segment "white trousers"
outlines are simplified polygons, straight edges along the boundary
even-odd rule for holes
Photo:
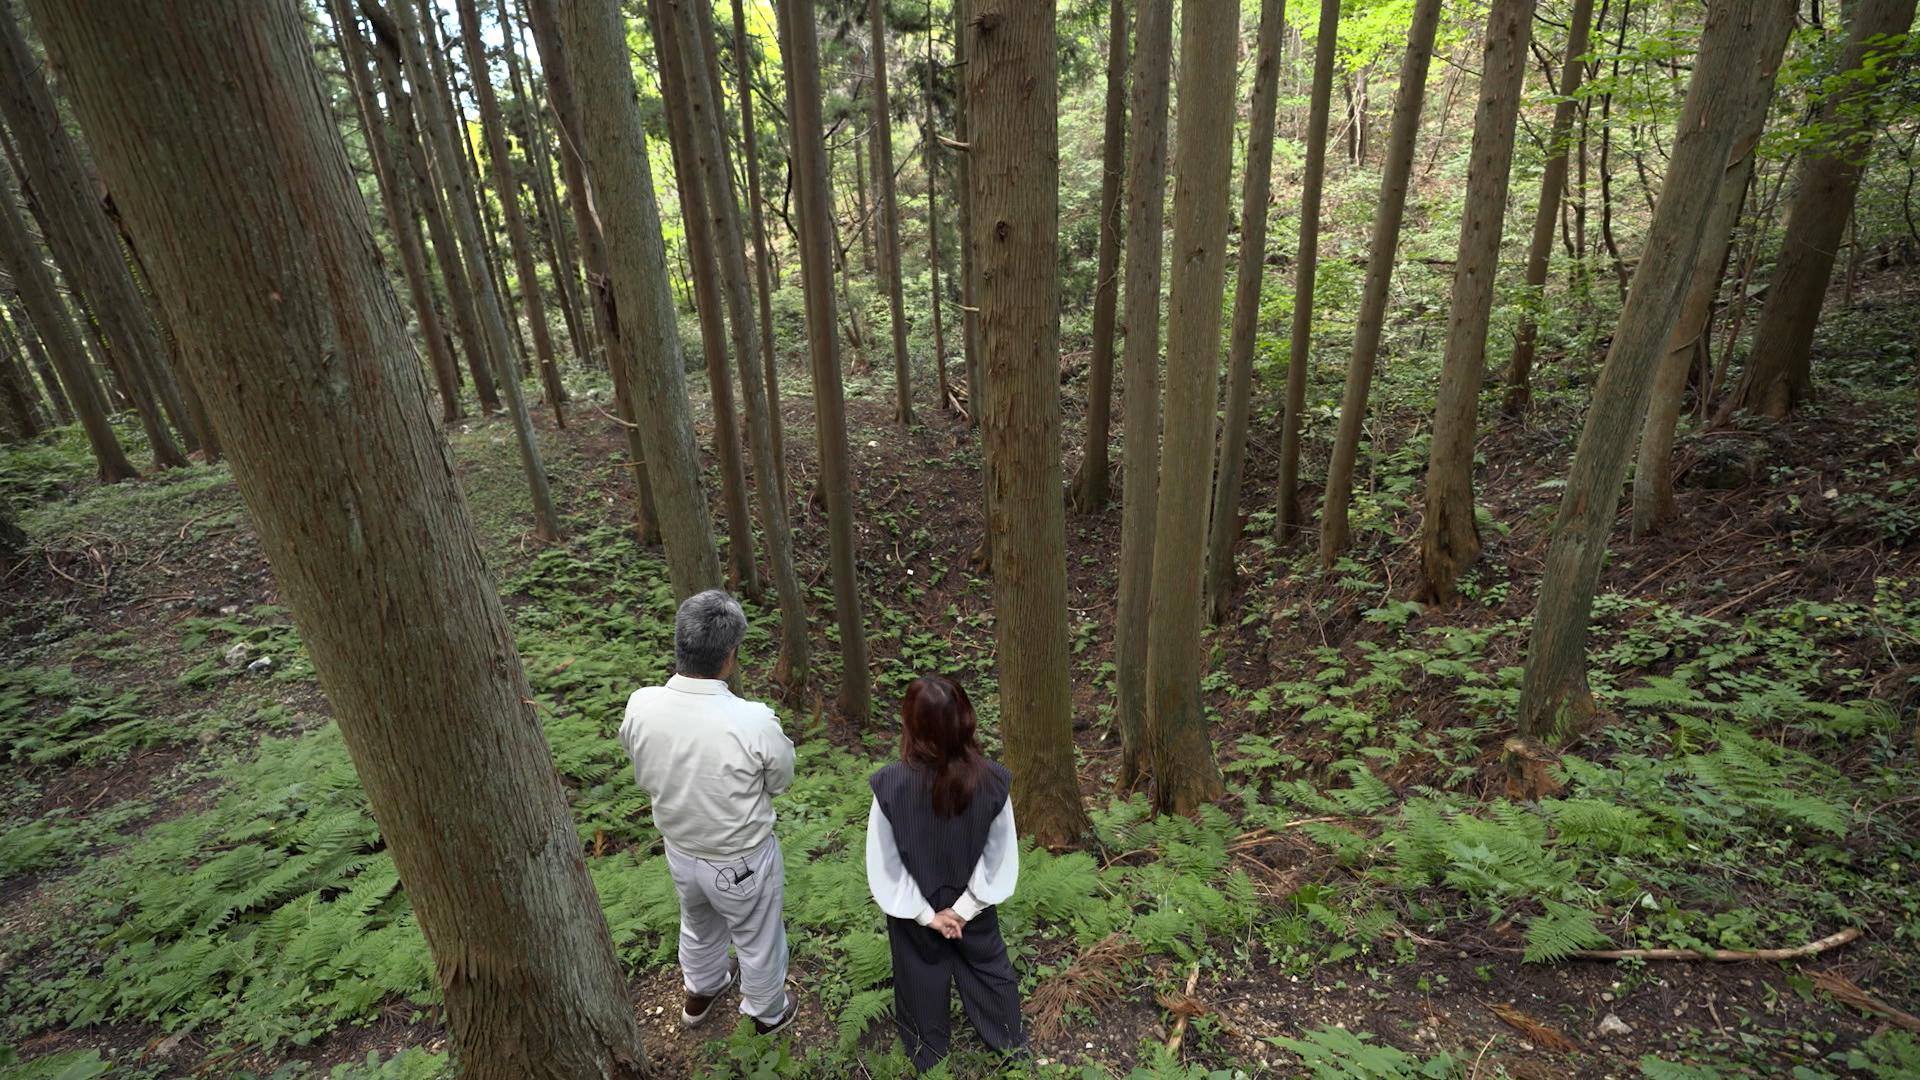
[[[741,974],[740,1012],[768,1023],[779,1018],[785,1010],[788,945],[783,919],[784,869],[778,840],[770,836],[758,849],[736,859],[719,861],[706,860],[666,847],[666,855],[680,905],[679,957],[687,993],[701,995],[717,993],[729,979],[729,944],[738,955]]]

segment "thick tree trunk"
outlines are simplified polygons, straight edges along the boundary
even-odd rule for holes
[[[994,224],[976,239],[982,285],[979,302],[986,387],[981,420],[986,452],[995,462],[988,500],[1002,729],[1014,784],[1015,816],[1025,834],[1044,846],[1074,844],[1089,828],[1076,776],[1068,647],[1065,518],[1060,451],[1057,90],[1056,16],[1051,6],[1023,0],[979,0],[970,24],[965,89],[979,138],[972,147],[972,218]]]
[[[66,308],[61,304],[53,279],[32,244],[19,209],[10,194],[0,190],[0,267],[5,269],[36,331],[55,365],[94,454],[101,483],[112,483],[139,476],[111,428],[105,399],[89,372],[86,354]]]
[[[1237,578],[1233,554],[1240,535],[1239,511],[1252,399],[1253,358],[1265,272],[1266,239],[1278,92],[1278,55],[1284,28],[1285,0],[1262,0],[1254,58],[1254,79],[1243,186],[1242,217],[1233,319],[1229,344],[1229,372],[1225,412],[1208,535],[1206,591],[1210,621],[1218,623],[1225,621]],[[1326,37],[1333,38],[1333,24],[1327,23]]]
[[[1472,475],[1479,395],[1484,373],[1486,344],[1494,298],[1516,126],[1535,4],[1534,0],[1493,0],[1484,40],[1480,100],[1476,110],[1465,202],[1449,312],[1448,336],[1438,390],[1426,486],[1422,544],[1423,598],[1443,604],[1452,601],[1460,574],[1479,556],[1481,544],[1476,523]]]
[[[576,247],[568,242],[555,191],[548,139],[541,112],[530,93],[529,82],[522,79],[520,54],[524,46],[522,28],[513,21],[507,0],[498,0],[496,12],[505,37],[505,54],[520,121],[519,137],[523,145],[530,175],[537,226],[532,230],[540,234],[542,253],[547,261],[577,364],[588,362],[593,353],[592,338],[579,305],[577,292],[578,272],[575,260]]]
[[[1276,484],[1275,538],[1283,545],[1289,544],[1305,532],[1305,513],[1298,491],[1307,376],[1312,354],[1312,332],[1321,204],[1324,181],[1336,39],[1340,8],[1339,0],[1322,0],[1316,40],[1314,84],[1311,99],[1301,197],[1298,249],[1295,262],[1295,290],[1290,337],[1290,354],[1282,428],[1279,475]]]
[[[1753,350],[1734,396],[1734,408],[1765,416],[1784,418],[1810,395],[1813,338],[1840,246],[1867,165],[1868,149],[1877,130],[1872,111],[1860,101],[1878,79],[1862,75],[1872,60],[1885,57],[1892,46],[1889,37],[1912,29],[1916,0],[1858,0],[1851,7],[1848,36],[1840,67],[1850,81],[1823,102],[1818,123],[1831,133],[1818,150],[1808,153],[1801,165],[1782,248],[1755,333]]]
[[[977,308],[978,282],[976,270],[977,255],[973,241],[970,201],[972,165],[969,152],[961,151],[956,156],[958,190],[963,193],[957,201],[958,231],[961,265],[960,296],[962,346],[969,405],[969,426],[978,427],[983,390],[979,360],[980,347]],[[967,36],[964,29],[970,14],[971,0],[953,0],[954,63],[963,85],[967,66]],[[967,110],[965,92],[957,94],[955,110],[955,139],[963,146],[970,145],[971,125]],[[982,548],[987,547],[983,536]]]
[[[938,403],[943,412],[950,409],[952,401],[947,371],[942,309],[944,301],[941,284],[940,225],[937,193],[939,185],[938,140],[934,118],[934,101],[937,67],[935,62],[932,0],[928,0],[927,9],[925,111],[925,119],[922,135],[927,183],[928,259],[930,279],[930,316],[936,367]]]
[[[358,0],[373,29],[376,59],[395,126],[395,142],[407,156],[416,205],[424,218],[462,346],[465,351],[477,398],[484,413],[496,412],[502,407],[493,378],[475,297],[430,164],[426,139],[422,137],[420,119],[430,107],[425,97],[416,97],[401,75],[405,51],[403,27],[375,0]],[[398,0],[402,7],[410,0]]]
[[[689,115],[686,75],[679,50],[664,43],[669,26],[663,22],[662,0],[648,0],[649,19],[654,30],[670,146],[680,198],[690,274],[694,290],[714,422],[713,441],[721,478],[722,506],[728,533],[727,561],[733,588],[756,597],[760,595],[747,491],[747,480],[727,354],[727,332],[716,259],[716,245],[706,192],[700,180]]]
[[[748,189],[748,201],[753,237],[755,270],[758,296],[760,341],[765,378],[766,414],[770,429],[779,500],[784,508],[792,505],[784,449],[784,419],[782,415],[778,365],[773,332],[771,262],[771,248],[767,236],[761,182],[758,132],[753,104],[753,64],[742,0],[732,0],[733,38]]]
[[[1122,524],[1115,624],[1116,714],[1122,745],[1118,785],[1123,792],[1134,790],[1148,775],[1147,726],[1147,658],[1160,470],[1161,412],[1160,366],[1162,279],[1165,250],[1164,220],[1173,0],[1137,0],[1125,194],[1126,211],[1125,268]]]
[[[456,0],[471,82],[475,90],[495,193],[500,204],[521,296],[546,397],[557,427],[565,428],[564,403],[566,399],[554,353],[544,300],[539,286],[532,242],[522,214],[503,116],[488,69],[476,0]]]
[[[900,230],[893,160],[892,127],[888,82],[885,11],[885,0],[869,0],[868,17],[871,39],[874,192],[876,199],[875,231],[879,234],[880,271],[888,292],[894,358],[896,399],[895,420],[904,426],[913,423],[910,367],[907,349],[907,333],[900,262]]]
[[[718,253],[735,360],[741,375],[749,446],[754,459],[759,515],[781,613],[781,646],[772,679],[791,697],[804,687],[809,675],[809,615],[794,566],[789,519],[781,498],[771,434],[767,425],[762,370],[754,353],[758,345],[752,288],[745,261],[745,240],[724,139],[724,120],[714,59],[709,53],[713,34],[704,0],[660,0],[659,11],[667,35],[660,40],[662,59],[673,55],[675,62],[663,66],[681,73],[692,141],[690,160],[696,170],[693,179],[703,187],[711,240]]]
[[[1130,29],[1126,0],[1109,0],[1109,52],[1107,64],[1100,203],[1100,231],[1094,299],[1091,356],[1089,368],[1085,453],[1069,494],[1076,512],[1100,513],[1110,501],[1110,449],[1116,322],[1122,235],[1125,225],[1122,215],[1122,183],[1126,166],[1127,78],[1130,61]],[[1255,103],[1256,127],[1259,106]]]
[[[1536,348],[1539,306],[1543,305],[1555,230],[1569,169],[1570,136],[1578,102],[1575,97],[1585,71],[1589,39],[1593,21],[1593,0],[1575,0],[1569,23],[1569,35],[1552,126],[1548,138],[1548,151],[1529,247],[1526,282],[1530,303],[1523,313],[1507,373],[1503,409],[1511,416],[1524,412],[1531,400],[1531,374]]]
[[[500,302],[486,266],[480,238],[481,227],[468,191],[464,159],[454,144],[454,121],[445,99],[438,93],[424,93],[419,99],[424,105],[429,139],[441,168],[440,179],[460,246],[467,256],[468,280],[474,288],[476,310],[493,373],[514,426],[521,462],[530,487],[535,520],[535,535],[544,541],[559,538],[560,529],[541,455],[521,389],[520,379]],[[393,5],[399,19],[399,35],[408,70],[414,73],[413,84],[421,87],[434,70],[423,46],[424,40],[409,0],[399,0]]]
[[[1399,81],[1370,246],[1352,354],[1346,375],[1338,426],[1330,458],[1320,526],[1319,557],[1322,567],[1330,568],[1350,544],[1349,512],[1355,467],[1371,381],[1382,337],[1399,236],[1402,226],[1425,91],[1441,9],[1441,0],[1417,0],[1399,75]]]
[[[44,0],[33,7],[130,228],[150,255],[155,286],[182,333],[183,352],[222,427],[242,495],[329,700],[441,976],[453,1053],[465,1077],[636,1077],[647,1064],[628,994],[497,593],[473,533],[446,444],[434,433],[415,355],[383,273],[341,140],[325,111],[308,32],[294,3],[251,0],[152,0],[105,20],[83,3]]]
[[[1668,335],[1666,351],[1655,376],[1633,476],[1632,536],[1646,536],[1676,516],[1671,454],[1689,375],[1696,357],[1706,357],[1714,304],[1727,262],[1733,230],[1738,221],[1755,164],[1755,151],[1763,133],[1777,75],[1792,28],[1794,11],[1788,5],[1768,2],[1753,15],[1761,44],[1760,64],[1766,75],[1748,86],[1745,98],[1738,104],[1740,118],[1728,167],[1703,226],[1703,237],[1680,310]],[[1700,394],[1709,392],[1703,381]]]
[[[462,417],[454,359],[448,347],[437,317],[419,229],[419,216],[413,205],[413,188],[399,177],[392,160],[390,126],[379,105],[370,72],[368,50],[349,0],[329,0],[329,9],[338,34],[343,63],[348,73],[379,188],[388,211],[389,223],[441,400],[443,421],[451,422]]]
[[[0,326],[0,376],[0,399],[4,399],[5,409],[14,436],[18,441],[36,438],[45,430],[40,398],[25,368],[20,344],[4,326]]]
[[[555,104],[563,125],[572,128],[569,116],[578,113],[577,128],[568,144],[579,147],[602,234],[612,295],[608,340],[625,367],[642,437],[672,584],[680,599],[722,583],[709,506],[702,488],[678,340],[675,307],[666,270],[665,249],[635,85],[626,48],[625,24],[617,0],[528,0],[552,91],[563,84],[572,90],[572,102]]]
[[[1154,773],[1154,806],[1161,812],[1186,814],[1219,797],[1223,789],[1201,696],[1201,676],[1205,658],[1202,578],[1222,313],[1235,94],[1239,0],[1190,0],[1183,6],[1179,73],[1181,108],[1176,147],[1172,277],[1169,301],[1165,440],[1155,534],[1147,664],[1148,740]]]
[[[1744,121],[1745,102],[1756,83],[1771,84],[1772,66],[1759,63],[1765,19],[1750,0],[1714,0],[1709,8],[1666,174],[1641,260],[1589,408],[1548,551],[1521,689],[1520,734],[1546,740],[1562,736],[1593,712],[1586,679],[1585,646],[1593,598],[1634,440],[1644,416],[1650,381],[1684,297],[1711,208],[1718,197],[1734,137]],[[1765,4],[1785,6],[1794,0],[1760,0]]]
[[[834,232],[821,111],[818,44],[812,0],[785,0],[779,5],[793,163],[797,184],[801,264],[807,311],[821,486],[827,508],[829,545],[842,666],[838,703],[842,715],[858,729],[870,719],[871,703],[867,648],[857,572],[844,398],[836,332],[831,257]]]
[[[162,408],[169,406],[189,450],[199,446],[181,405],[162,399],[172,385],[158,328],[129,270],[119,242],[98,198],[99,189],[78,147],[64,127],[39,61],[33,57],[11,8],[0,8],[0,113],[18,146],[22,185],[43,220],[44,240],[59,266],[85,298],[124,367],[130,391],[159,468],[185,466],[188,461],[169,429]]]

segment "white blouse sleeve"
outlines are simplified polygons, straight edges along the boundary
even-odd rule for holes
[[[871,895],[885,914],[898,918],[911,918],[923,926],[931,923],[935,913],[902,862],[890,823],[876,798],[870,808],[866,848],[866,865]]]
[[[964,921],[969,921],[987,908],[1005,902],[1015,891],[1018,875],[1018,842],[1010,797],[991,825],[985,848],[971,876],[966,891],[953,906],[953,912]]]

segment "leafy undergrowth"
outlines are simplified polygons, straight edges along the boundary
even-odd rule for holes
[[[1639,1072],[1647,1076],[1912,1077],[1920,1044],[1845,1014],[1815,973],[1835,971],[1895,1006],[1920,1001],[1917,770],[1905,701],[1920,633],[1920,590],[1893,559],[1865,587],[1744,604],[1619,587],[1595,608],[1594,693],[1609,717],[1550,764],[1555,789],[1534,800],[1505,796],[1495,757],[1514,709],[1524,620],[1508,612],[1516,583],[1488,570],[1468,580],[1469,612],[1445,617],[1403,599],[1361,557],[1291,594],[1277,580],[1300,571],[1259,540],[1245,621],[1216,635],[1207,698],[1216,710],[1230,797],[1190,819],[1153,818],[1143,798],[1100,794],[1108,721],[1090,706],[1081,738],[1096,834],[1081,852],[1024,851],[1021,888],[1002,916],[1037,1032],[1032,1072],[1056,1077],[1512,1077]],[[431,964],[295,632],[265,590],[143,606],[149,593],[207,592],[152,578],[195,529],[234,530],[239,510],[223,469],[200,467],[183,477],[82,493],[26,516],[37,542],[84,554],[88,532],[110,541],[97,571],[52,561],[84,583],[53,596],[13,594],[8,665],[0,674],[0,737],[16,773],[1,823],[0,1066],[21,1077],[210,1075],[408,1080],[442,1075]],[[635,547],[617,516],[618,473],[576,436],[552,457],[568,505],[608,507],[572,521],[567,542],[538,550],[520,545],[512,448],[495,424],[454,439],[616,944],[646,1005],[672,1002],[676,903],[645,808],[613,735],[627,693],[666,674],[672,597],[656,554]],[[795,971],[805,982],[808,1022],[794,1040],[762,1040],[743,1027],[706,1043],[652,1043],[671,1068],[721,1078],[910,1074],[892,1045],[886,940],[863,875],[864,777],[889,751],[888,732],[847,733],[806,703],[782,716],[802,745],[800,780],[780,804]],[[918,572],[873,604],[878,699],[928,667],[965,672],[997,744],[986,585],[960,569],[974,537],[941,532],[942,506],[902,507],[872,484],[863,542],[874,566],[896,557]],[[1833,958],[1739,969],[1571,966],[1569,955],[1590,948],[1760,949],[1802,946],[1851,927],[1863,936]],[[1420,450],[1376,463],[1361,536],[1393,535]],[[1673,981],[1724,979],[1726,1022],[1699,1028],[1670,1009]],[[1293,625],[1322,625],[1343,604],[1361,632],[1245,662]],[[1109,678],[1099,621],[1075,614],[1075,670],[1097,688]],[[1488,1004],[1558,980],[1571,988],[1490,1034]],[[770,661],[772,612],[752,609],[748,687]],[[971,481],[969,456],[930,449],[907,467]],[[817,521],[807,520],[800,567],[826,606]],[[1639,1041],[1613,1045],[1592,1036],[1594,1010],[1632,1019]],[[225,581],[258,581],[257,550],[219,549]],[[158,760],[176,770],[128,798],[113,779]],[[1897,479],[1865,476],[1855,495],[1898,505]],[[994,1075],[999,1064],[963,1048],[952,1075]],[[1166,1047],[1172,1015],[1190,1016],[1181,1052]],[[346,1037],[379,1031],[383,1045],[335,1052]],[[142,1033],[128,1046],[88,1036],[117,1030]],[[1075,564],[1098,585],[1098,549]],[[831,641],[815,651],[832,686]],[[32,475],[11,457],[0,479]],[[1873,543],[1900,543],[1897,519]]]

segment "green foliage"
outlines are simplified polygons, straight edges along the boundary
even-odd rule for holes
[[[1274,1042],[1298,1057],[1302,1066],[1314,1080],[1348,1080],[1355,1077],[1370,1080],[1447,1080],[1463,1074],[1462,1063],[1446,1054],[1427,1059],[1375,1042],[1370,1035],[1353,1033],[1343,1028],[1322,1027],[1297,1038],[1276,1038]]]

